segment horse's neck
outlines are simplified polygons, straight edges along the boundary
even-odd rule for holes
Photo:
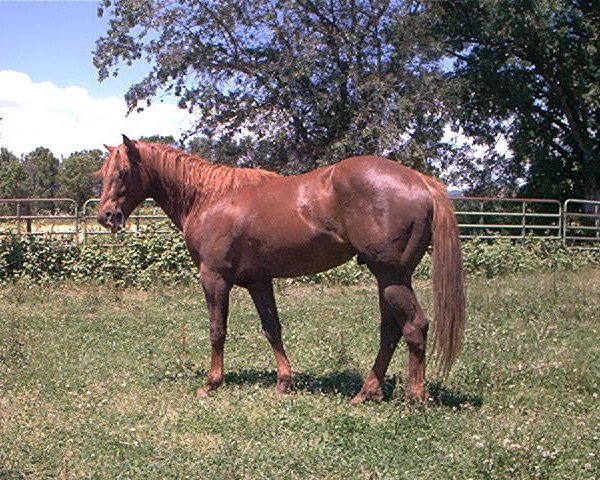
[[[154,199],[159,206],[164,210],[167,215],[180,230],[183,230],[186,220],[190,213],[197,205],[201,197],[201,193],[202,185],[190,181],[189,176],[186,176],[185,171],[186,165],[168,165],[175,160],[162,160],[159,158],[151,158],[145,162],[149,173],[150,181],[150,187],[149,196]]]
[[[179,230],[183,230],[186,220],[191,210],[191,206],[194,204],[194,200],[188,201],[181,201],[174,196],[166,193],[166,191],[161,187],[154,190],[150,195],[162,209]]]
[[[187,217],[194,211],[202,210],[221,198],[234,192],[245,185],[260,183],[269,177],[277,175],[269,172],[249,169],[237,169],[215,165],[198,159],[163,156],[152,148],[146,161],[150,179],[150,195],[165,212],[180,230],[183,230]]]

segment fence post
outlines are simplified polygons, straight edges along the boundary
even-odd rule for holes
[[[80,243],[79,237],[80,225],[79,207],[77,203],[75,201],[75,209],[74,213],[75,217],[75,242],[78,247]]]
[[[82,233],[83,245],[87,245],[87,207],[88,203],[90,200],[89,199],[84,202],[82,209]]]
[[[567,246],[567,241],[566,239],[567,235],[567,231],[568,213],[569,199],[566,199],[563,205],[563,210],[562,241],[563,247],[566,248]]]
[[[522,240],[524,243],[526,236],[526,206],[527,202],[523,200],[522,205],[522,225],[521,232]]]
[[[17,237],[19,237],[21,232],[21,218],[20,203],[18,200],[16,203],[17,228]]]

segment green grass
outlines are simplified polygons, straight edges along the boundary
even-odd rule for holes
[[[92,286],[10,286],[0,289],[0,480],[49,478],[148,479],[171,478],[410,479],[591,479],[599,477],[600,402],[598,396],[600,358],[600,271],[562,272],[469,281],[469,320],[464,351],[447,382],[429,378],[434,401],[425,407],[404,402],[401,382],[405,379],[406,349],[402,344],[390,366],[386,402],[353,406],[348,403],[374,359],[378,342],[378,311],[373,287],[288,286],[282,282],[277,293],[288,351],[298,373],[296,392],[286,396],[276,395],[273,357],[247,294],[239,289],[233,292],[226,360],[226,384],[207,401],[197,400],[194,393],[203,382],[209,359],[208,319],[200,289],[157,286],[148,291]],[[427,311],[431,311],[429,282],[416,287]]]

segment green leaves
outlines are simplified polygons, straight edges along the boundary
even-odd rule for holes
[[[0,148],[0,198],[21,198],[29,195],[30,191],[28,183],[28,175],[25,167],[16,156],[11,153],[5,148]]]
[[[110,30],[98,41],[94,59],[101,78],[118,73],[118,66],[140,55],[151,63],[152,71],[125,94],[130,109],[150,101],[162,90],[175,94],[181,107],[198,111],[203,116],[194,132],[226,144],[234,138],[246,138],[243,159],[248,163],[288,172],[304,171],[354,154],[377,153],[394,156],[408,164],[427,168],[428,163],[442,148],[438,141],[442,134],[444,102],[435,102],[444,83],[432,81],[440,75],[431,54],[414,50],[417,43],[425,44],[422,25],[407,1],[383,1],[333,2],[289,0],[258,2],[231,0],[217,2],[201,1],[170,3],[157,2],[140,13],[136,2],[122,0],[108,3],[102,12],[111,18]]]
[[[101,190],[99,180],[94,179],[92,174],[101,168],[104,154],[99,150],[91,150],[74,153],[64,159],[61,164],[58,177],[59,191],[60,196],[74,199],[81,208],[85,201],[91,198],[99,197]]]
[[[441,33],[456,66],[449,75],[460,80],[457,84],[460,102],[454,114],[466,133],[480,139],[484,144],[493,145],[502,133],[511,150],[490,162],[488,170],[511,168],[513,172],[513,190],[517,189],[519,181],[528,183],[523,192],[529,195],[562,198],[570,195],[593,198],[600,194],[600,165],[597,160],[600,151],[598,86],[600,82],[600,71],[598,65],[598,33],[599,11],[588,2],[571,2],[556,0],[529,2],[510,0],[471,0],[467,2],[449,1],[431,2],[435,13],[433,32]],[[466,168],[463,175],[468,178],[473,172]]]
[[[47,236],[5,237],[0,239],[0,282],[19,280],[33,283],[72,279],[80,282],[113,283],[122,286],[136,286],[147,288],[161,283],[170,284],[189,284],[197,282],[198,274],[192,262],[181,233],[164,225],[159,225],[136,234],[121,235],[116,244],[95,243],[79,246]],[[587,266],[600,264],[599,254],[566,249],[559,242],[543,241],[516,242],[504,240],[490,242],[471,240],[463,243],[465,269],[470,276],[492,278],[513,274],[546,271],[565,271],[582,269]],[[293,285],[331,285],[348,286],[369,283],[374,280],[367,268],[351,261],[336,268],[314,275],[278,281],[278,286],[283,289]],[[427,254],[416,269],[415,277],[421,279],[431,278],[431,258]]]
[[[59,161],[48,148],[42,147],[38,147],[30,153],[25,156],[23,160],[24,165],[27,170],[31,187],[29,194],[33,197],[40,198],[51,198],[57,196],[58,188],[58,177]]]

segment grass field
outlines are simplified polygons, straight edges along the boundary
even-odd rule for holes
[[[600,270],[571,273],[549,273],[469,282],[468,326],[464,351],[446,383],[429,378],[433,400],[426,406],[405,403],[401,384],[405,375],[406,347],[400,347],[390,368],[386,402],[353,406],[348,403],[373,361],[378,343],[378,314],[373,287],[279,286],[278,297],[288,350],[298,374],[295,393],[279,397],[275,392],[274,360],[247,294],[239,289],[233,292],[228,342],[226,348],[227,383],[208,401],[197,400],[194,393],[204,380],[210,351],[205,304],[198,289],[160,287],[145,291],[93,286],[11,286],[0,289],[0,480],[50,478],[197,479],[377,479],[599,479],[600,411]],[[415,286],[428,312],[431,296],[429,282]]]

